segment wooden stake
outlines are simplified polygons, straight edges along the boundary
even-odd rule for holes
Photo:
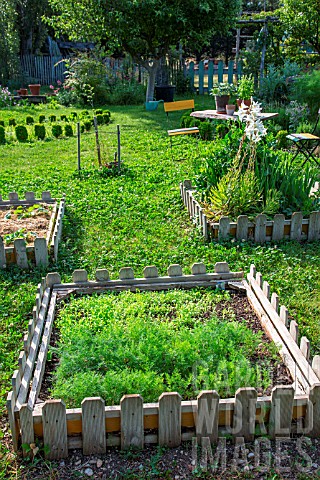
[[[98,159],[99,167],[102,167],[101,160],[101,153],[99,140],[98,125],[96,116],[94,116],[94,125],[96,140],[97,153]]]

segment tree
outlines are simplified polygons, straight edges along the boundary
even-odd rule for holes
[[[306,42],[311,49],[318,54],[320,54],[320,0],[284,0],[282,8],[279,11],[281,20],[283,24],[286,35],[286,48],[293,51],[301,50],[301,46]]]
[[[145,67],[149,73],[146,100],[153,100],[156,72],[161,58],[167,55],[171,47],[175,47],[180,42],[198,49],[203,43],[207,43],[214,34],[226,34],[235,21],[240,8],[240,0],[99,0],[86,0],[82,1],[66,0],[48,0],[56,15],[48,21],[58,32],[67,33],[72,40],[93,40],[108,44],[109,48],[119,47],[131,55],[134,61]]]
[[[19,43],[15,25],[16,21],[16,15],[15,8],[16,4],[15,0],[0,0],[0,84],[5,85],[18,71],[18,48]]]
[[[32,54],[41,48],[42,45],[47,34],[47,29],[46,24],[42,21],[42,17],[44,14],[48,14],[48,0],[16,0],[16,8],[18,17],[17,20],[17,26],[20,39],[20,52],[22,55],[27,54]]]

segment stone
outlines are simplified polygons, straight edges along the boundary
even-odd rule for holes
[[[90,477],[91,475],[92,477],[94,473],[92,469],[90,468],[86,468],[84,471],[85,474]]]
[[[101,468],[101,467],[103,463],[104,462],[100,459],[98,459],[96,464],[97,468]]]

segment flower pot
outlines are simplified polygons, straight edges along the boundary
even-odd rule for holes
[[[19,90],[19,94],[22,96],[26,96],[28,94],[28,90],[26,88],[22,88]]]
[[[220,95],[215,95],[216,111],[219,114],[226,114],[226,106],[228,103],[230,96],[231,95],[224,95],[218,96]]]
[[[251,105],[251,99],[237,99],[237,104],[239,109],[240,108],[242,103],[246,104],[245,105],[245,106],[250,107]]]
[[[236,106],[234,105],[226,105],[226,111],[227,115],[234,115],[235,110]]]
[[[32,84],[30,85],[29,86],[29,90],[30,88],[31,95],[35,95],[35,96],[40,94],[40,89],[41,85],[39,84]]]

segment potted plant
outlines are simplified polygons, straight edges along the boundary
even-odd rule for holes
[[[254,80],[252,75],[251,74],[249,75],[243,75],[238,83],[237,92],[238,95],[237,102],[238,107],[240,107],[243,102],[248,108],[251,104],[251,98],[254,94]]]
[[[39,84],[30,84],[29,87],[31,94],[32,95],[36,96],[40,94],[40,89],[41,85]]]
[[[213,87],[209,94],[215,96],[216,109],[217,113],[222,114],[226,114],[226,105],[228,104],[229,100],[231,94],[235,93],[236,89],[236,85],[227,83],[221,82],[213,84]]]

